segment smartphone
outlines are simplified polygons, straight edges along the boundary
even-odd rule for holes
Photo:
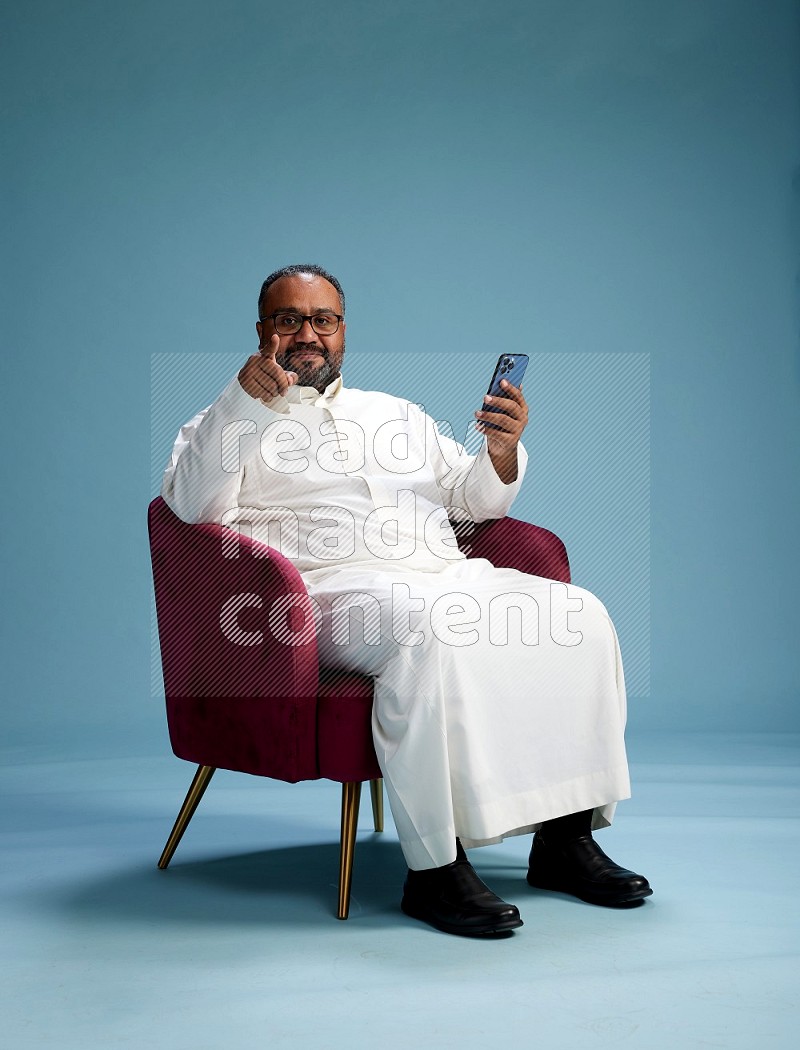
[[[503,397],[507,396],[500,384],[503,378],[516,387],[520,387],[529,359],[527,354],[501,354],[498,359],[492,379],[487,392],[491,396]],[[503,412],[499,407],[483,403],[481,407],[481,411],[492,412]],[[500,429],[493,424],[483,420],[486,427],[492,429]]]

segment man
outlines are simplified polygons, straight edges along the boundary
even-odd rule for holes
[[[494,895],[476,875],[463,848],[499,841],[507,835],[534,832],[527,882],[599,904],[627,906],[652,893],[646,879],[615,864],[596,846],[591,829],[609,825],[617,801],[630,795],[624,744],[625,692],[616,634],[603,605],[584,590],[463,557],[447,517],[480,521],[505,516],[521,484],[526,458],[520,439],[528,418],[522,390],[507,383],[493,405],[503,413],[475,412],[484,443],[475,457],[444,436],[417,406],[385,394],[346,388],[340,376],[345,352],[344,295],[337,279],[318,266],[298,264],[269,275],[259,293],[258,348],[214,404],[181,429],[162,487],[163,497],[182,520],[251,527],[253,536],[279,548],[301,571],[314,605],[321,663],[375,676],[373,736],[408,871],[401,906],[406,913],[449,933],[472,935],[499,934],[523,925],[517,908]]]

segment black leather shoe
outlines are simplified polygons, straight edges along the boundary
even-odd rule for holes
[[[470,863],[460,843],[457,843],[457,857],[455,861],[442,867],[420,871],[409,871],[405,884],[401,907],[406,914],[426,922],[443,932],[468,936],[482,936],[502,933],[523,926],[518,909],[499,898],[481,880]]]
[[[534,836],[529,862],[527,881],[531,886],[571,894],[588,903],[610,906],[628,905],[652,894],[652,890],[646,878],[616,864],[599,847],[590,834],[571,839],[548,841],[538,831]]]

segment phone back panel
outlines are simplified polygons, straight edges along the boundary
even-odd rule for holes
[[[520,387],[529,359],[527,354],[502,354],[498,360],[493,377],[487,392],[492,396],[506,396],[500,385],[501,381],[505,379],[514,386]],[[499,407],[484,404],[481,408],[485,411],[502,412]],[[491,423],[486,425],[493,428]]]

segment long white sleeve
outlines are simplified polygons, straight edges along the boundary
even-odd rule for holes
[[[477,455],[469,455],[461,444],[441,433],[431,417],[426,416],[427,435],[426,440],[444,506],[450,509],[462,511],[471,521],[480,522],[505,516],[520,489],[527,465],[527,453],[522,444],[518,444],[518,470],[516,479],[507,485],[499,478],[490,457],[485,438]]]
[[[285,418],[279,410],[285,407],[284,398],[274,401],[277,412],[247,394],[235,377],[216,401],[181,428],[162,482],[161,495],[177,516],[187,523],[220,522],[224,514],[236,506],[247,442],[258,441],[258,436],[268,424],[279,418]]]

